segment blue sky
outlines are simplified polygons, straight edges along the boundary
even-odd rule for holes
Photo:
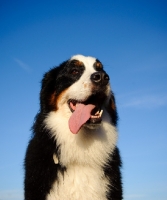
[[[166,200],[167,198],[167,117],[167,2],[162,0],[116,0],[118,1],[110,0],[56,1],[11,1],[8,0],[0,2],[0,72],[1,76],[0,81],[0,117],[1,121],[0,132],[0,200],[19,200],[23,199],[23,163],[26,147],[31,134],[30,130],[35,116],[39,109],[39,100],[40,82],[44,73],[52,67],[58,65],[63,61],[76,54],[82,54],[96,57],[103,62],[106,70],[110,76],[111,84],[116,97],[117,104],[119,115],[119,139],[118,144],[121,152],[123,163],[122,173],[123,177],[124,199],[129,200]]]

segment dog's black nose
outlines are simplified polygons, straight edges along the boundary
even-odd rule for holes
[[[108,74],[107,74],[104,72],[96,72],[92,74],[91,77],[92,82],[98,85],[104,86],[108,84],[109,80],[109,78]]]

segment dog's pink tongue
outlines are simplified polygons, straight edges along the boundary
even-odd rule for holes
[[[69,127],[71,132],[75,134],[78,133],[78,132],[83,124],[87,122],[91,115],[91,111],[95,108],[95,105],[90,104],[86,105],[82,104],[78,104],[76,107],[75,111],[72,114],[72,115],[69,120]]]

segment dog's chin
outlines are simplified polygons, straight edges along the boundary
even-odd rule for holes
[[[95,130],[99,128],[100,128],[101,124],[101,122],[95,123],[88,122],[84,124],[83,127],[85,129]]]

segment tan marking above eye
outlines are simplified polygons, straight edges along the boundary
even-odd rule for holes
[[[74,63],[75,65],[79,67],[79,66],[83,66],[83,63],[81,61],[77,60],[75,60]]]
[[[96,62],[96,67],[97,69],[101,69],[102,68],[102,64],[100,62]]]

